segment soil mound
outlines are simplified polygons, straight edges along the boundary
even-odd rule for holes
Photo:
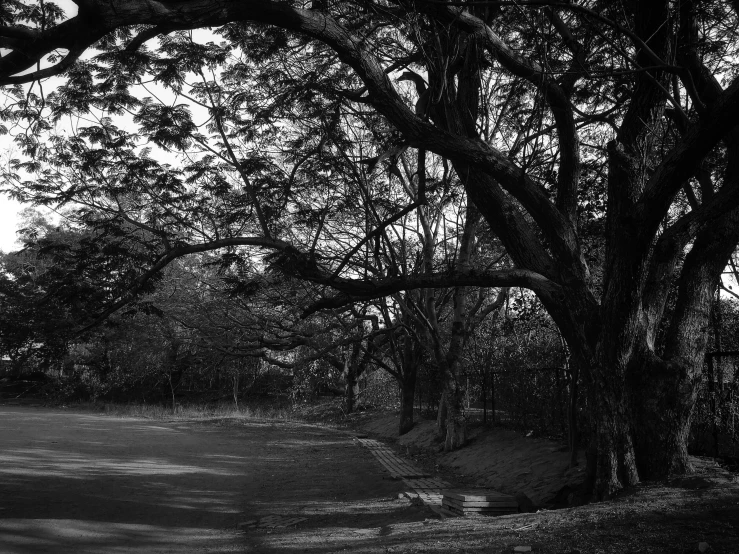
[[[581,465],[569,470],[569,453],[562,443],[543,438],[525,437],[512,430],[479,428],[471,430],[469,443],[457,452],[439,452],[434,421],[420,420],[411,431],[402,436],[398,435],[398,414],[364,414],[358,421],[358,428],[367,433],[397,443],[406,454],[413,454],[438,470],[450,473],[453,479],[462,484],[492,489],[512,495],[525,495],[533,504],[532,508],[572,504],[585,477],[584,454],[580,454]]]

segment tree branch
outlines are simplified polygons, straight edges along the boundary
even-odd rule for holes
[[[226,247],[237,246],[254,246],[279,250],[295,250],[290,244],[283,241],[261,237],[235,237],[220,239],[206,243],[191,245],[181,245],[168,251],[159,258],[153,266],[136,279],[120,298],[112,304],[90,323],[75,332],[76,335],[80,335],[100,324],[108,317],[133,301],[146,284],[150,281],[160,272],[176,259],[187,255],[215,250]]]
[[[343,259],[337,268],[333,273],[332,278],[335,278],[339,276],[342,270],[350,260],[353,255],[360,250],[363,245],[374,237],[381,235],[386,228],[412,211],[422,205],[422,202],[418,201],[411,204],[393,216],[385,220],[376,228],[359,241]]]
[[[703,117],[689,127],[682,139],[665,158],[652,174],[636,207],[648,225],[650,231],[658,227],[672,200],[687,176],[696,175],[705,156],[739,123],[739,78],[736,78],[708,109]]]
[[[341,294],[321,300],[308,307],[302,314],[303,319],[316,311],[345,308],[355,302],[388,296],[397,292],[419,289],[456,287],[463,286],[494,287],[522,287],[535,291],[544,291],[552,295],[559,295],[564,301],[564,294],[561,287],[538,273],[522,269],[507,269],[494,271],[478,271],[420,274],[410,277],[393,277],[374,281],[344,280],[330,285],[340,291]]]
[[[144,43],[161,34],[167,34],[173,31],[174,29],[170,27],[161,25],[146,29],[141,32],[128,43],[125,48],[125,52],[136,52]]]

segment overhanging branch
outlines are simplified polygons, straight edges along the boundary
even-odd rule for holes
[[[682,139],[665,158],[652,175],[637,206],[645,218],[650,218],[649,226],[656,229],[686,177],[697,173],[705,157],[739,122],[739,78],[736,78],[725,92],[714,102],[701,119],[690,126]]]
[[[111,315],[133,301],[143,288],[164,269],[175,260],[188,255],[216,250],[222,248],[236,246],[253,246],[285,251],[294,249],[290,244],[283,241],[261,237],[234,237],[221,239],[200,244],[190,245],[181,245],[169,250],[161,256],[151,268],[138,277],[119,299],[112,304],[90,323],[77,331],[75,335],[80,335],[88,331],[101,323]]]
[[[522,287],[537,292],[545,292],[554,296],[560,296],[564,301],[564,293],[560,286],[538,273],[523,269],[506,269],[493,271],[475,271],[447,273],[429,273],[406,277],[389,278],[372,281],[351,280],[347,279],[333,282],[327,284],[340,291],[338,295],[321,300],[306,309],[302,315],[303,318],[322,310],[343,308],[359,301],[365,301],[391,295],[403,291],[434,288],[446,288],[460,286],[487,287]]]

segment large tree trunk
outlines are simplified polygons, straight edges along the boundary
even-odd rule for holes
[[[649,350],[644,350],[629,337],[622,340],[606,331],[601,337],[608,345],[598,344],[596,362],[589,369],[587,383],[588,408],[591,416],[590,439],[587,454],[589,493],[597,500],[608,499],[623,489],[639,483],[641,479],[661,479],[691,471],[687,453],[687,441],[691,416],[697,392],[697,380],[689,376],[697,374],[684,364],[666,361]]]
[[[712,296],[717,280],[739,238],[739,208],[714,221],[698,234],[680,270],[675,307],[670,314],[662,353],[655,352],[656,330],[662,318],[668,292],[666,288],[645,300],[624,298],[623,285],[611,280],[601,312],[603,316],[596,352],[596,362],[591,369],[589,403],[594,415],[593,445],[597,453],[589,458],[589,473],[594,476],[593,491],[595,498],[608,498],[614,493],[643,479],[663,479],[692,471],[687,452],[687,441],[705,354]],[[613,271],[622,277],[624,272]]]
[[[636,460],[631,433],[632,429],[632,421],[629,404],[624,383],[624,371],[614,364],[604,365],[592,369],[594,377],[593,406],[594,435],[591,439],[595,446],[595,456],[588,461],[596,466],[590,469],[590,473],[595,479],[592,493],[594,498],[600,500],[607,499],[624,488],[635,485],[639,482]]]
[[[634,429],[635,450],[639,475],[644,479],[665,479],[671,476],[693,472],[688,456],[687,444],[693,407],[697,396],[697,382],[682,374],[684,369],[672,364],[659,361],[654,364],[660,367],[651,371],[643,371],[650,378],[641,381],[641,385],[633,391],[635,420]]]
[[[730,256],[739,240],[739,207],[714,220],[698,234],[683,264],[678,285],[677,298],[666,335],[664,356],[658,358],[650,352],[634,367],[633,396],[635,400],[635,414],[641,424],[635,427],[638,466],[644,478],[659,479],[692,471],[687,452],[687,443],[692,414],[702,373],[707,346],[713,293]],[[736,179],[739,171],[739,161],[734,160],[728,165],[726,182]]]

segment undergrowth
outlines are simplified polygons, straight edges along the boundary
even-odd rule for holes
[[[293,403],[282,399],[251,399],[241,402],[237,408],[232,402],[203,402],[177,403],[175,407],[154,403],[120,403],[104,401],[85,401],[61,404],[60,407],[93,411],[114,417],[127,418],[139,418],[159,420],[199,420],[228,419],[320,422],[327,424],[341,424],[346,419],[339,401],[332,399],[322,401]]]
[[[203,420],[224,418],[235,419],[251,419],[290,420],[296,419],[290,405],[263,402],[244,404],[237,407],[232,403],[189,403],[185,404],[177,403],[175,407],[159,404],[137,403],[91,402],[93,401],[65,404],[61,407],[70,407],[102,413],[109,416],[125,418],[139,418],[163,420]]]

